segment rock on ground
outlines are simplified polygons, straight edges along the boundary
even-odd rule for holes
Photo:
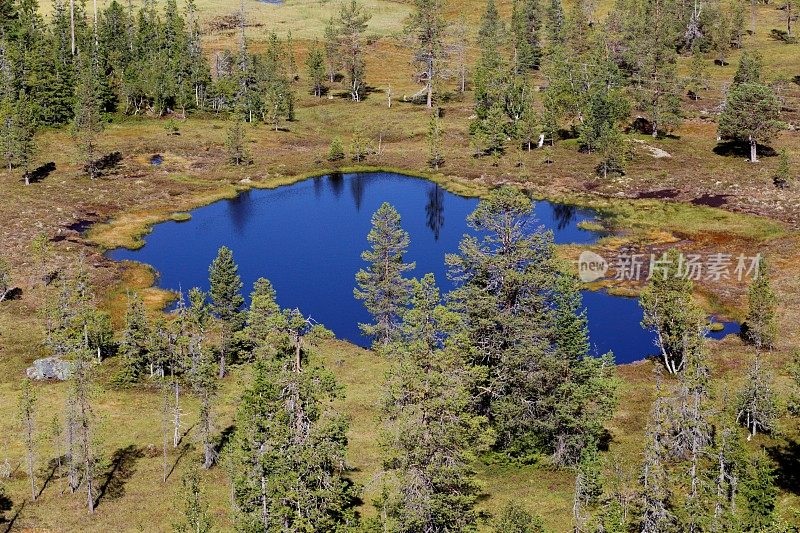
[[[29,379],[36,380],[55,380],[64,381],[69,378],[71,371],[71,364],[68,362],[56,357],[48,357],[35,360],[32,366],[27,368],[26,373]]]

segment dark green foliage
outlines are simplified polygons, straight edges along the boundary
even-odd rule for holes
[[[246,165],[252,163],[252,158],[249,151],[246,146],[247,140],[244,128],[243,120],[239,117],[237,117],[232,120],[226,136],[226,146],[228,162],[234,165]]]
[[[209,275],[211,306],[211,310],[220,322],[221,328],[219,374],[220,378],[225,376],[227,360],[230,356],[230,350],[234,334],[243,327],[243,319],[242,308],[244,301],[241,291],[243,286],[238,271],[238,267],[234,261],[232,251],[223,245],[209,267]]]
[[[539,517],[533,515],[515,503],[511,502],[503,508],[499,514],[493,519],[491,525],[495,533],[544,533],[545,531],[542,521]]]
[[[778,336],[777,315],[777,299],[774,291],[771,286],[769,269],[765,258],[759,258],[758,267],[748,292],[748,313],[744,322],[743,332],[746,340],[755,346],[759,350],[763,348],[767,349],[772,348]]]
[[[642,326],[655,332],[657,336],[657,344],[660,349],[664,366],[670,374],[676,374],[683,369],[686,361],[686,340],[697,335],[698,328],[704,328],[704,320],[692,298],[692,282],[680,268],[678,263],[680,255],[678,251],[673,249],[665,253],[662,259],[662,266],[652,274],[650,282],[640,296],[640,304],[644,312]]]
[[[333,162],[342,160],[345,156],[344,149],[342,145],[341,139],[338,137],[334,137],[331,142],[329,148],[327,156],[327,160]]]
[[[777,188],[786,188],[790,187],[794,180],[791,170],[789,152],[784,148],[780,151],[778,164],[775,172],[773,176],[773,182]]]
[[[180,493],[182,508],[182,521],[174,524],[173,529],[176,533],[210,533],[213,529],[213,524],[211,515],[200,484],[200,475],[196,465],[190,465],[181,480],[182,487]]]
[[[146,370],[149,360],[149,350],[151,339],[151,328],[146,315],[143,302],[137,293],[133,293],[128,296],[128,305],[125,317],[125,328],[122,335],[119,352],[123,360],[123,366],[120,372],[115,378],[115,382],[121,386],[134,383],[140,380]]]
[[[745,82],[734,86],[728,93],[724,109],[719,119],[718,133],[721,138],[748,142],[750,146],[750,158],[752,162],[757,162],[757,144],[769,141],[783,126],[779,119],[781,106],[780,102],[771,88],[761,84]]]
[[[428,274],[420,281],[414,280],[411,290],[413,296],[412,307],[405,315],[402,327],[402,337],[388,348],[393,361],[385,387],[382,418],[385,425],[382,440],[384,462],[383,493],[374,504],[380,509],[382,529],[401,532],[436,531],[470,531],[475,529],[477,518],[474,507],[479,491],[472,467],[476,454],[491,444],[491,433],[486,426],[486,419],[469,411],[471,400],[468,390],[470,375],[461,354],[464,339],[457,335],[440,342],[458,320],[451,311],[441,305],[439,292],[432,275]]]
[[[358,288],[354,290],[355,297],[364,301],[365,306],[373,318],[373,324],[359,324],[362,332],[373,339],[376,347],[384,346],[396,339],[400,329],[400,322],[409,299],[410,281],[403,277],[404,273],[414,268],[415,264],[402,262],[409,244],[408,233],[400,226],[400,216],[390,204],[385,203],[372,215],[372,228],[367,237],[372,249],[364,251],[360,257],[370,265],[356,274]]]
[[[429,166],[437,171],[444,162],[444,153],[442,147],[442,136],[443,136],[440,118],[437,113],[432,113],[429,123],[428,134],[429,155],[428,162]]]
[[[450,296],[456,311],[462,315],[471,349],[468,353],[476,375],[475,392],[478,412],[488,415],[498,433],[497,447],[523,460],[532,461],[541,453],[550,454],[556,463],[569,464],[577,462],[583,449],[590,441],[599,439],[603,421],[609,416],[615,403],[612,359],[589,357],[586,325],[576,281],[560,274],[553,255],[552,233],[532,231],[532,203],[522,193],[510,188],[501,188],[492,192],[469,217],[469,225],[483,237],[466,236],[461,242],[459,255],[449,254],[446,259],[457,287]]]
[[[752,531],[763,531],[773,523],[775,506],[778,493],[778,489],[775,483],[775,468],[771,461],[764,452],[760,451],[752,456],[743,475],[739,489],[744,503],[744,514],[742,522],[745,528]]]
[[[744,83],[757,84],[762,83],[761,77],[762,65],[762,59],[759,53],[756,52],[744,51],[741,56],[737,70],[734,76],[732,87]]]
[[[433,107],[436,85],[447,76],[446,61],[448,53],[445,44],[446,23],[444,17],[444,0],[415,0],[416,9],[409,21],[407,31],[412,34],[416,44],[413,60],[418,70],[416,76],[425,87],[426,104],[429,109]]]
[[[538,68],[542,56],[541,35],[542,17],[540,12],[541,8],[537,0],[515,0],[512,5],[511,28],[513,35],[514,54],[517,72]]]
[[[251,324],[256,343],[270,350],[257,353],[252,380],[239,402],[235,429],[228,452],[227,463],[232,482],[236,527],[238,531],[267,531],[287,529],[295,531],[336,531],[355,523],[352,506],[357,490],[346,478],[345,458],[348,426],[345,418],[325,407],[325,403],[337,397],[339,390],[332,374],[311,362],[310,341],[315,332],[297,311],[278,311],[269,304],[271,287],[261,279],[254,291],[259,294],[259,308],[269,308],[269,323]],[[262,320],[264,315],[250,314],[252,318]]]
[[[316,40],[310,50],[306,61],[307,73],[312,87],[312,91],[315,96],[320,97],[326,89],[325,84],[326,77],[325,60],[325,54],[323,50]]]

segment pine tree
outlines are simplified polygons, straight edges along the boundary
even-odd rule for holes
[[[440,166],[444,163],[444,155],[442,149],[442,129],[438,113],[433,112],[429,122],[428,134],[429,156],[428,161],[428,165],[435,170],[438,170]]]
[[[515,67],[518,72],[538,68],[542,56],[540,31],[541,21],[540,8],[538,0],[515,0],[512,5],[511,28],[513,32],[514,58]]]
[[[339,161],[344,159],[345,155],[341,140],[339,137],[334,137],[331,142],[329,148],[327,156],[327,160],[331,162]]]
[[[345,72],[345,77],[348,83],[352,101],[358,102],[364,97],[366,89],[365,77],[366,69],[363,46],[363,35],[368,27],[367,23],[371,18],[371,14],[367,13],[363,5],[356,0],[350,0],[342,3],[340,10],[336,19],[335,24],[338,47],[338,55]]]
[[[759,432],[766,433],[772,433],[776,428],[778,413],[776,397],[774,390],[772,375],[762,367],[761,355],[758,351],[748,372],[746,383],[739,393],[736,401],[737,409],[737,422],[748,430],[750,434],[748,440]]]
[[[232,251],[223,245],[209,267],[209,276],[211,304],[211,310],[219,320],[221,324],[220,355],[219,364],[219,377],[223,378],[226,373],[226,359],[230,357],[230,352],[233,336],[242,326],[242,307],[245,299],[241,296],[242,284],[238,271],[238,267],[234,261]]]
[[[275,330],[260,341],[271,343],[275,352],[272,358],[258,357],[254,366],[252,382],[243,394],[237,411],[236,428],[232,437],[228,459],[228,468],[232,483],[236,527],[241,531],[267,531],[287,529],[294,531],[335,531],[354,523],[352,507],[356,489],[345,477],[345,462],[347,423],[345,418],[324,407],[325,403],[337,397],[338,388],[332,375],[323,368],[308,363],[310,355],[307,336],[313,332],[304,318],[296,311],[285,311],[277,317]]]
[[[460,354],[461,344],[455,339],[440,344],[439,340],[457,319],[440,304],[440,295],[432,275],[428,274],[421,280],[412,282],[413,303],[403,321],[402,338],[389,348],[394,361],[387,378],[382,414],[385,427],[382,440],[384,455],[384,492],[375,503],[381,512],[381,525],[384,530],[405,532],[428,531],[462,531],[475,529],[477,518],[474,508],[479,489],[472,468],[474,455],[491,443],[491,433],[486,427],[486,419],[469,412],[470,397],[468,393],[469,373]]]
[[[244,129],[244,124],[241,117],[235,117],[232,121],[227,133],[226,142],[226,148],[229,162],[234,165],[247,165],[253,161],[246,146],[247,139]]]
[[[22,434],[26,452],[26,461],[31,493],[31,499],[35,502],[37,498],[35,467],[36,440],[37,442],[36,426],[37,395],[33,389],[30,379],[23,380],[18,405],[19,418],[22,429]]]
[[[678,374],[685,366],[688,340],[697,337],[698,328],[704,328],[704,320],[699,315],[699,310],[692,300],[693,283],[681,269],[679,252],[673,249],[665,253],[661,260],[663,265],[659,272],[651,272],[651,280],[640,296],[640,304],[643,309],[644,315],[641,326],[656,333],[656,343],[660,350],[665,368],[671,374]]]
[[[177,533],[210,533],[213,529],[213,523],[211,515],[200,484],[200,475],[195,465],[190,465],[184,474],[181,481],[181,491],[180,495],[183,505],[181,521],[173,525],[173,530]]]
[[[757,153],[757,144],[769,141],[783,126],[779,119],[781,108],[781,104],[771,88],[761,84],[744,82],[736,85],[728,92],[723,111],[719,118],[718,129],[719,136],[724,139],[734,139],[738,141],[746,141],[750,147],[750,162],[758,162]]]
[[[439,80],[445,76],[446,70],[447,51],[444,42],[446,26],[444,18],[444,0],[415,0],[415,10],[410,19],[407,31],[412,34],[416,44],[413,61],[419,67],[415,78],[425,85],[426,103],[428,109],[433,109],[435,86]]]
[[[36,131],[36,121],[30,101],[28,97],[21,93],[14,106],[14,116],[12,129],[13,155],[12,161],[14,166],[21,168],[26,185],[30,185],[30,172],[31,164],[36,148],[36,144],[34,138]]]
[[[779,154],[779,159],[777,167],[773,176],[773,182],[776,187],[781,188],[786,188],[790,186],[794,180],[791,171],[790,158],[787,150],[784,147]]]
[[[312,85],[312,91],[314,95],[320,98],[326,89],[325,84],[326,75],[325,64],[325,55],[323,50],[319,45],[317,41],[315,41],[309,52],[306,62],[307,71],[309,79]]]
[[[759,258],[757,271],[748,292],[749,309],[744,324],[744,335],[746,340],[754,345],[758,352],[762,349],[769,349],[773,347],[778,335],[777,317],[776,313],[777,299],[774,290],[772,289],[768,266],[765,259]]]
[[[217,452],[212,441],[213,421],[213,404],[219,387],[219,383],[217,378],[218,370],[213,353],[206,344],[206,335],[210,314],[207,302],[207,294],[194,287],[189,293],[190,307],[188,313],[188,319],[191,331],[188,348],[189,367],[187,374],[187,378],[193,393],[200,400],[199,417],[199,435],[202,442],[203,456],[203,468],[208,469],[213,466],[217,459]]]
[[[691,97],[695,100],[700,100],[700,92],[708,89],[708,78],[706,64],[701,48],[699,44],[694,44],[692,48],[692,55],[690,65],[690,73],[687,88]]]
[[[373,339],[376,347],[385,346],[399,335],[400,322],[408,302],[410,282],[402,275],[415,267],[415,263],[406,263],[402,260],[409,246],[409,235],[401,227],[399,213],[389,203],[384,203],[372,216],[372,227],[367,237],[372,248],[361,253],[361,258],[370,265],[356,274],[357,287],[354,291],[355,297],[363,301],[366,308],[373,317],[373,324],[359,324],[363,333]]]
[[[763,59],[759,53],[746,50],[742,54],[731,87],[744,83],[748,83],[757,84],[762,83],[762,77]]]

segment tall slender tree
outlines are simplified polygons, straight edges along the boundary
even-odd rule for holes
[[[242,284],[238,271],[238,267],[234,261],[232,251],[223,245],[209,267],[209,274],[211,305],[211,310],[219,320],[221,325],[220,355],[219,362],[219,378],[226,376],[226,359],[230,357],[233,336],[242,326],[242,307],[245,299],[241,296]]]
[[[410,243],[408,233],[400,226],[400,214],[388,203],[383,203],[372,217],[372,227],[367,237],[372,248],[363,252],[361,258],[370,265],[356,274],[357,287],[354,291],[355,297],[363,301],[365,306],[373,318],[373,324],[359,324],[362,332],[373,339],[377,347],[389,344],[399,333],[401,320],[409,300],[410,281],[404,277],[404,273],[415,268],[415,263],[405,263],[403,259]]]

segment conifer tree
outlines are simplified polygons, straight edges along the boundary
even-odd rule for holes
[[[750,432],[748,440],[753,437],[759,432],[768,433],[775,432],[778,412],[772,374],[764,369],[761,354],[757,351],[755,357],[747,375],[747,381],[739,393],[736,401],[737,409],[736,421]]]
[[[101,116],[101,108],[98,91],[98,81],[100,77],[97,66],[97,57],[95,51],[91,55],[86,51],[82,51],[80,55],[79,68],[79,77],[76,92],[76,106],[74,114],[73,131],[82,155],[84,171],[91,179],[98,178],[100,170],[97,165],[98,146],[97,137],[104,128]]]
[[[341,138],[337,137],[334,137],[331,142],[329,148],[327,156],[327,160],[331,162],[339,161],[345,158],[344,147],[343,149]]]
[[[93,394],[93,385],[92,352],[80,348],[75,354],[72,367],[71,388],[69,401],[72,411],[69,416],[70,422],[70,431],[73,442],[71,455],[76,477],[85,486],[87,499],[87,506],[90,513],[94,513],[96,492],[95,481],[99,464],[95,448],[97,444],[95,432],[95,419],[91,402]]]
[[[413,303],[402,324],[402,338],[389,347],[394,363],[388,375],[383,409],[384,491],[375,504],[381,511],[381,525],[384,530],[407,532],[424,531],[462,531],[474,529],[477,518],[474,507],[479,492],[472,468],[475,454],[491,443],[491,432],[486,429],[486,419],[469,412],[470,397],[468,393],[469,373],[460,354],[463,347],[457,336],[441,344],[440,340],[456,320],[452,313],[441,305],[439,292],[432,274],[428,274],[421,280],[412,282]]]
[[[309,362],[310,352],[307,336],[313,332],[308,323],[297,311],[286,311],[277,315],[272,331],[260,342],[270,342],[274,351],[274,358],[258,357],[253,368],[253,380],[243,394],[237,412],[237,421],[228,458],[228,468],[233,487],[234,512],[237,529],[249,531],[266,531],[286,529],[296,531],[335,531],[355,523],[351,505],[357,491],[345,477],[346,467],[347,423],[345,418],[324,407],[324,403],[338,396],[338,388],[332,375],[324,369]]]
[[[11,291],[13,287],[13,281],[10,267],[7,261],[0,257],[0,302],[4,301]]]
[[[748,292],[748,300],[749,308],[744,324],[744,335],[746,340],[754,345],[758,351],[772,348],[777,338],[778,333],[776,309],[777,305],[777,299],[774,290],[772,289],[768,265],[764,258],[759,258],[757,271]]]
[[[309,52],[306,62],[307,71],[309,79],[312,85],[312,91],[314,96],[321,97],[326,88],[325,85],[326,74],[325,67],[325,57],[324,52],[317,42],[315,41]]]
[[[181,481],[181,490],[180,494],[183,506],[182,511],[181,521],[174,524],[173,529],[176,533],[210,533],[213,529],[213,523],[212,518],[200,484],[200,475],[195,465],[190,465],[184,474]]]
[[[514,57],[514,64],[518,72],[538,68],[542,56],[541,31],[542,19],[538,0],[515,0],[512,5],[511,28],[513,33]]]
[[[400,226],[400,214],[388,203],[384,203],[372,216],[372,227],[367,237],[372,248],[363,252],[361,258],[370,265],[356,274],[357,287],[354,291],[355,297],[363,301],[366,308],[373,317],[373,323],[359,325],[363,333],[373,339],[376,347],[385,346],[399,335],[400,323],[409,299],[410,281],[404,277],[404,273],[415,268],[415,263],[405,263],[403,259],[410,243],[408,233]]]
[[[19,418],[22,429],[22,434],[26,452],[26,461],[32,501],[36,502],[37,498],[35,467],[35,456],[37,440],[36,427],[37,396],[29,379],[23,380],[18,405]]]
[[[656,272],[652,272],[650,282],[641,294],[640,303],[644,312],[642,326],[656,333],[656,343],[659,348],[665,368],[671,374],[676,374],[683,369],[686,361],[687,341],[697,336],[697,328],[701,328],[704,321],[698,319],[698,310],[692,299],[692,282],[680,269],[679,261],[680,255],[677,250],[669,250],[661,259],[663,266]]]
[[[692,48],[692,55],[690,65],[690,73],[687,88],[691,97],[695,100],[700,100],[700,92],[708,89],[708,78],[706,64],[701,48],[699,44],[695,44]]]
[[[638,522],[638,529],[643,533],[658,533],[669,530],[675,522],[675,516],[669,511],[670,500],[669,477],[667,469],[667,463],[670,443],[668,431],[669,423],[667,411],[664,400],[661,396],[660,379],[646,433],[646,440],[641,478],[641,512]]]
[[[762,77],[763,59],[759,53],[745,50],[742,54],[736,71],[733,80],[731,87],[744,83],[753,83],[755,84],[762,83]]]
[[[778,494],[778,489],[775,483],[775,468],[771,461],[764,451],[760,450],[751,457],[741,481],[740,492],[744,501],[743,517],[742,521],[745,529],[751,531],[763,531],[773,524],[775,507]]]
[[[120,350],[124,363],[123,369],[116,379],[120,385],[129,384],[139,381],[148,365],[151,332],[151,328],[145,312],[143,301],[136,292],[128,295],[128,305],[125,316],[125,327],[120,345]]]
[[[502,509],[500,513],[492,520],[492,531],[496,533],[544,533],[545,531],[541,518],[533,515],[513,501]]]
[[[230,350],[234,334],[242,327],[242,307],[245,299],[241,296],[242,284],[238,271],[238,267],[234,261],[232,251],[223,245],[209,267],[209,274],[211,305],[211,310],[219,320],[221,324],[220,357],[219,362],[219,377],[223,378],[226,373],[226,359],[230,357]]]
[[[363,5],[356,0],[343,1],[335,21],[336,32],[338,47],[338,55],[342,65],[349,88],[352,100],[357,102],[361,100],[365,94],[366,88],[365,79],[366,69],[363,46],[363,36],[367,28],[367,23],[371,18],[371,14],[367,13]]]
[[[444,154],[442,150],[442,129],[438,113],[432,113],[429,123],[428,134],[429,155],[428,162],[429,166],[437,171],[444,162]]]
[[[426,104],[428,109],[433,108],[435,87],[438,81],[444,77],[446,70],[447,51],[444,42],[446,26],[444,18],[444,0],[415,0],[415,10],[409,22],[408,30],[412,35],[416,45],[413,61],[418,65],[418,72],[415,76],[425,86]]]
[[[761,84],[745,82],[736,85],[728,92],[723,111],[719,118],[718,133],[721,138],[747,142],[750,147],[750,162],[758,162],[757,153],[757,144],[769,141],[783,126],[779,119],[780,115],[781,104],[771,88]]]
[[[243,121],[240,117],[235,117],[232,121],[229,127],[226,139],[226,148],[229,162],[234,165],[246,165],[252,162],[250,154],[246,147],[247,141]]]
[[[789,153],[784,147],[779,154],[779,159],[777,167],[773,177],[773,182],[776,187],[783,188],[789,187],[793,181],[791,170]]]

